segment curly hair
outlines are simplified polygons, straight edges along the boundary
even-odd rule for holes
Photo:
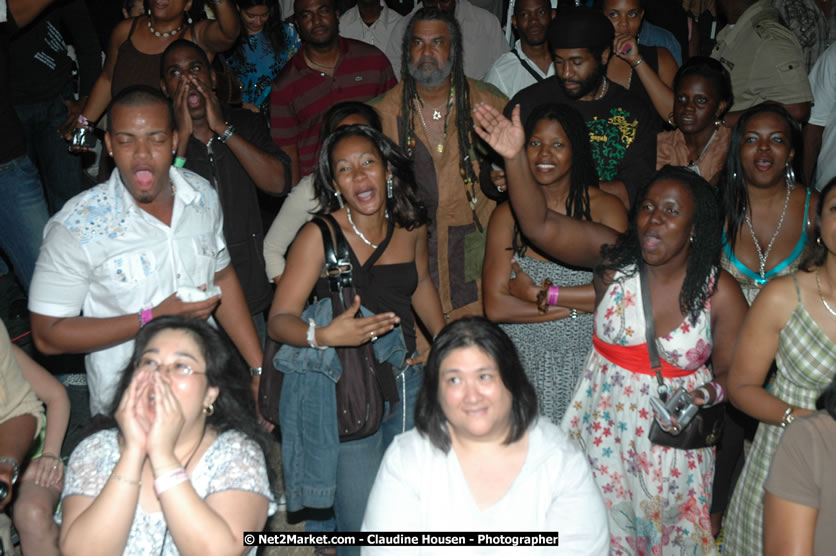
[[[741,157],[741,146],[745,129],[749,121],[755,116],[766,113],[776,114],[786,122],[788,130],[789,147],[798,150],[801,144],[801,133],[800,126],[783,106],[776,104],[760,104],[749,109],[742,115],[733,130],[730,140],[727,161],[720,178],[720,184],[722,211],[725,222],[725,236],[733,252],[736,245],[736,237],[743,224],[745,215],[749,209],[749,195],[744,179],[744,173]],[[798,181],[803,182],[803,178],[797,166],[802,157],[797,155],[792,163],[799,178]]]
[[[685,61],[675,74],[673,84],[674,95],[678,91],[681,83],[686,77],[695,76],[701,77],[713,82],[718,101],[726,103],[725,110],[718,116],[722,118],[728,110],[733,106],[734,100],[730,75],[720,62],[712,58],[705,56],[694,56]]]
[[[678,182],[688,191],[694,202],[694,213],[692,219],[694,229],[693,240],[688,251],[686,274],[679,297],[680,311],[695,323],[704,308],[706,302],[713,294],[716,288],[716,280],[710,279],[719,273],[722,242],[721,214],[713,188],[705,179],[693,172],[681,167],[666,165],[653,176],[650,181],[639,193],[639,201],[631,210],[628,230],[613,244],[603,246],[601,252],[604,262],[594,270],[599,275],[609,271],[624,271],[635,264],[630,276],[634,275],[643,260],[637,225],[637,215],[649,190],[657,181],[670,180]]]
[[[446,454],[450,448],[450,439],[446,425],[447,418],[442,409],[439,398],[440,369],[445,359],[455,350],[468,347],[476,347],[495,361],[504,387],[510,392],[512,401],[510,421],[511,427],[504,444],[510,444],[520,439],[537,417],[537,399],[535,390],[525,373],[515,345],[499,326],[483,317],[465,317],[448,324],[438,335],[434,341],[424,369],[423,381],[416,404],[414,421],[415,427],[421,435],[427,437],[434,446]]]
[[[264,36],[268,38],[273,51],[277,56],[285,47],[285,30],[282,19],[281,9],[278,0],[235,0],[240,12],[258,6],[266,6],[268,9],[268,19],[265,24],[262,32]],[[244,48],[247,44],[247,32],[242,23],[240,29],[240,33],[235,46],[237,48]]]
[[[836,184],[836,178],[832,178],[821,191],[819,195],[816,207],[816,213],[814,237],[808,239],[811,247],[800,263],[799,268],[804,271],[809,272],[818,267],[824,264],[828,253],[828,247],[821,242],[821,218],[827,198]]]
[[[466,186],[470,188],[469,195],[475,196],[478,177],[474,169],[471,155],[475,156],[473,145],[475,140],[470,98],[470,90],[464,70],[463,41],[461,29],[453,15],[436,8],[425,7],[418,10],[409,21],[402,40],[401,81],[403,85],[402,105],[400,113],[404,121],[399,130],[399,144],[405,147],[407,154],[411,159],[414,155],[414,146],[416,141],[414,104],[416,99],[420,100],[417,90],[415,80],[410,74],[408,69],[410,62],[410,46],[415,25],[420,21],[442,21],[447,25],[451,42],[450,56],[452,61],[451,78],[451,86],[455,92],[454,100],[455,104],[460,174]]]
[[[328,214],[338,209],[332,159],[333,150],[341,140],[351,137],[362,137],[367,139],[375,146],[384,164],[392,173],[392,185],[393,195],[391,199],[387,199],[387,209],[397,225],[408,230],[424,224],[428,221],[426,210],[418,198],[413,163],[394,142],[380,132],[369,126],[363,125],[351,125],[338,128],[326,138],[321,147],[314,175],[314,190],[323,214]]]

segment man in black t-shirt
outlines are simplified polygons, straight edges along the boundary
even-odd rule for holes
[[[505,113],[509,118],[512,107],[521,105],[521,118],[524,123],[536,107],[548,103],[564,103],[576,109],[587,123],[593,155],[602,189],[619,197],[628,207],[636,201],[635,196],[655,170],[656,150],[656,118],[643,101],[606,78],[607,63],[610,56],[613,36],[613,27],[600,11],[584,8],[562,10],[559,17],[552,21],[548,30],[548,40],[555,69],[555,75],[522,90],[513,97],[506,107]]]

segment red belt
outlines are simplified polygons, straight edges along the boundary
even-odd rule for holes
[[[594,348],[599,354],[612,363],[629,371],[636,373],[655,376],[655,372],[651,367],[650,358],[646,343],[628,346],[615,345],[607,343],[594,334],[593,339]],[[665,378],[674,378],[688,376],[697,370],[687,370],[674,366],[660,358],[662,366],[661,374]]]

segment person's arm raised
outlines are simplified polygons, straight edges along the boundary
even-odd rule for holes
[[[239,35],[240,23],[238,12],[232,0],[209,0],[209,4],[216,16],[215,20],[203,19],[194,26],[195,42],[204,49],[211,60],[216,53],[223,52],[232,47]]]
[[[520,119],[520,106],[514,106],[510,121],[494,108],[485,104],[479,104],[474,110],[474,127],[477,134],[505,159],[506,175],[510,200],[523,234],[541,250],[553,257],[575,266],[591,268],[601,262],[600,247],[615,242],[618,235],[614,230],[601,224],[579,220],[548,210],[544,193],[532,176],[529,164],[523,152],[525,135]]]

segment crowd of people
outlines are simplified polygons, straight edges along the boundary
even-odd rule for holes
[[[311,532],[559,531],[561,552],[589,555],[700,554],[827,554],[833,549],[836,485],[826,466],[836,452],[836,181],[831,75],[836,75],[836,8],[820,0],[422,0],[128,0],[108,11],[95,0],[0,0],[0,274],[15,280],[27,298],[32,344],[21,350],[0,321],[0,554],[12,549],[12,526],[23,554],[256,553],[241,540],[279,511]],[[84,354],[84,398],[56,378],[47,355]],[[439,547],[362,547],[363,554],[438,552]],[[324,545],[316,554],[360,554],[361,547]],[[452,553],[486,554],[484,547],[458,547]]]

